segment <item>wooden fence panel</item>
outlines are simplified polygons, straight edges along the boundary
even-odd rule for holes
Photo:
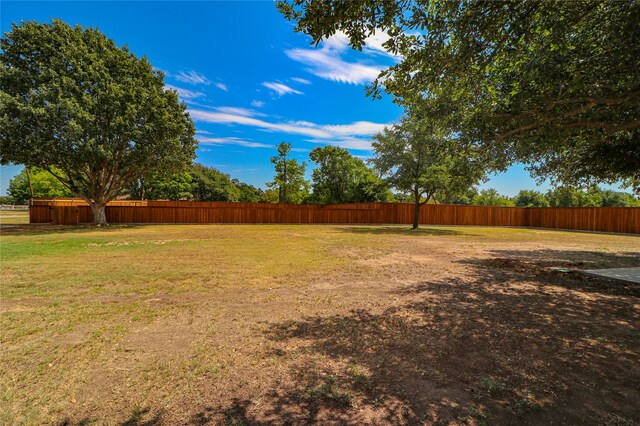
[[[31,205],[29,208],[29,219],[30,223],[51,223],[51,211],[53,207],[46,205]]]
[[[334,205],[294,205],[259,203],[189,202],[159,201],[149,201],[144,205],[122,203],[110,204],[105,208],[108,223],[291,223],[302,224],[323,223],[346,224],[412,224],[414,207],[411,203],[362,203]],[[420,207],[420,224],[443,225],[499,226],[551,228],[640,234],[640,208],[632,207],[550,208],[526,208],[454,205],[429,205]],[[92,222],[91,208],[80,200],[64,199],[66,200],[40,200],[29,208],[30,223],[74,224]]]

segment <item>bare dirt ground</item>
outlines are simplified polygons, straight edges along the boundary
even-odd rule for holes
[[[448,425],[515,424],[628,425],[640,423],[640,286],[554,270],[640,266],[640,237],[539,230],[428,226],[417,232],[398,227],[303,226],[147,226],[98,230],[91,228],[14,228],[3,231],[2,290],[2,396],[5,424],[237,425],[304,424],[439,424]],[[43,269],[57,278],[42,278]]]

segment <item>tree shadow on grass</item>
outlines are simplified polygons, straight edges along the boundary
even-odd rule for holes
[[[274,324],[265,334],[295,361],[289,384],[274,390],[260,407],[244,402],[241,419],[246,425],[275,421],[285,424],[318,423],[446,424],[451,423],[540,424],[602,424],[613,418],[629,422],[639,421],[640,379],[640,330],[636,309],[640,296],[640,285],[613,285],[609,282],[547,271],[545,263],[540,271],[507,267],[482,260],[463,261],[473,270],[470,278],[458,277],[417,282],[398,292],[396,296],[412,296],[413,301],[382,310],[355,310],[345,315],[320,316]],[[574,262],[594,256],[593,252],[548,251],[542,252],[508,252],[512,258],[537,259],[540,254]],[[636,258],[633,252],[607,258],[611,264],[625,264]],[[330,379],[331,386],[320,393],[311,373]],[[349,404],[337,406],[335,395],[349,394]]]
[[[156,411],[154,415],[149,407],[145,408],[139,408],[134,410],[130,417],[120,424],[120,426],[154,426],[163,424],[162,420],[163,412],[164,411],[160,410]]]
[[[137,408],[133,410],[130,416],[123,421],[119,422],[112,422],[112,424],[116,424],[120,426],[157,426],[165,424],[163,421],[164,409],[157,410],[153,410],[149,407]],[[77,421],[73,421],[68,418],[57,424],[57,426],[86,426],[98,424],[98,419],[87,417]]]
[[[590,269],[623,268],[640,266],[640,252],[607,253],[603,252],[571,250],[544,250],[493,250],[488,252],[496,257],[485,259],[468,259],[459,262],[473,267],[474,273],[496,282],[507,281],[522,281],[536,287],[541,291],[546,291],[551,287],[600,295],[640,296],[640,285],[631,282],[612,280],[581,274],[579,270]]]
[[[5,236],[16,235],[44,235],[67,234],[74,234],[92,232],[108,233],[114,231],[126,229],[133,229],[145,226],[145,224],[112,224],[105,226],[96,226],[87,224],[75,225],[59,225],[37,224],[28,224],[24,225],[13,225],[4,227],[0,227],[0,234]]]
[[[640,238],[639,241],[639,250],[634,252],[619,252],[615,253],[603,251],[561,250],[546,249],[526,250],[492,250],[488,252],[497,258],[509,258],[526,261],[537,262],[542,264],[560,266],[565,265],[572,268],[579,269],[619,268],[630,267],[640,267]]]
[[[399,226],[383,226],[359,227],[345,226],[345,227],[336,228],[341,232],[358,234],[391,235],[418,236],[450,236],[473,235],[464,232],[448,229],[442,229],[434,227],[430,228],[423,227],[416,230],[409,227]]]

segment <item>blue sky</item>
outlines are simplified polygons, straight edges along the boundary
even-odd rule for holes
[[[47,22],[56,17],[70,24],[97,27],[120,45],[126,45],[139,56],[146,55],[154,66],[166,73],[166,85],[177,90],[188,106],[197,128],[200,142],[197,161],[217,168],[243,181],[261,187],[272,178],[273,173],[269,158],[275,154],[275,145],[282,141],[293,143],[296,158],[308,162],[308,152],[315,147],[332,144],[347,148],[355,155],[365,158],[371,156],[370,137],[386,125],[398,120],[402,112],[387,95],[377,102],[365,96],[365,85],[374,78],[379,70],[394,63],[395,59],[383,51],[384,33],[372,38],[363,53],[350,50],[344,36],[337,35],[315,47],[305,35],[294,33],[293,26],[278,13],[273,2],[150,2],[15,2],[3,0],[1,4],[1,29],[3,33],[10,30],[12,23],[27,20]],[[493,187],[507,195],[514,195],[521,189],[548,189],[548,184],[538,187],[520,164],[494,177],[481,187]],[[4,194],[10,178],[22,168],[14,166],[1,168],[0,193]]]

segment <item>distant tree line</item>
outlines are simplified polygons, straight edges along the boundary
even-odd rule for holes
[[[411,190],[393,193],[389,181],[383,179],[362,160],[352,155],[345,149],[333,146],[319,147],[311,151],[309,157],[316,165],[310,182],[303,177],[308,164],[289,157],[291,145],[281,144],[278,156],[272,158],[276,171],[273,181],[269,182],[265,190],[243,182],[212,167],[194,163],[185,171],[177,174],[165,175],[154,173],[143,176],[130,184],[122,194],[126,198],[138,200],[167,200],[204,201],[326,204],[364,202],[414,202],[414,194]],[[433,196],[426,200],[427,203],[446,204],[533,207],[567,207],[640,206],[640,199],[626,192],[604,189],[595,186],[586,190],[564,186],[544,192],[532,190],[522,190],[514,197],[504,196],[493,188],[480,190],[473,187],[451,193],[435,191]],[[44,169],[30,168],[31,182],[34,197],[58,198],[63,197],[74,197],[73,193],[51,174]],[[27,174],[24,170],[10,180],[7,196],[0,197],[0,204],[27,204],[30,196]]]
[[[470,189],[466,194],[458,195],[450,199],[444,198],[437,201],[444,204],[455,204],[501,206],[530,207],[640,207],[640,199],[626,192],[604,189],[595,186],[585,190],[577,188],[562,186],[550,190],[545,193],[533,190],[522,190],[514,197],[509,197],[501,194],[493,188],[481,190]]]

